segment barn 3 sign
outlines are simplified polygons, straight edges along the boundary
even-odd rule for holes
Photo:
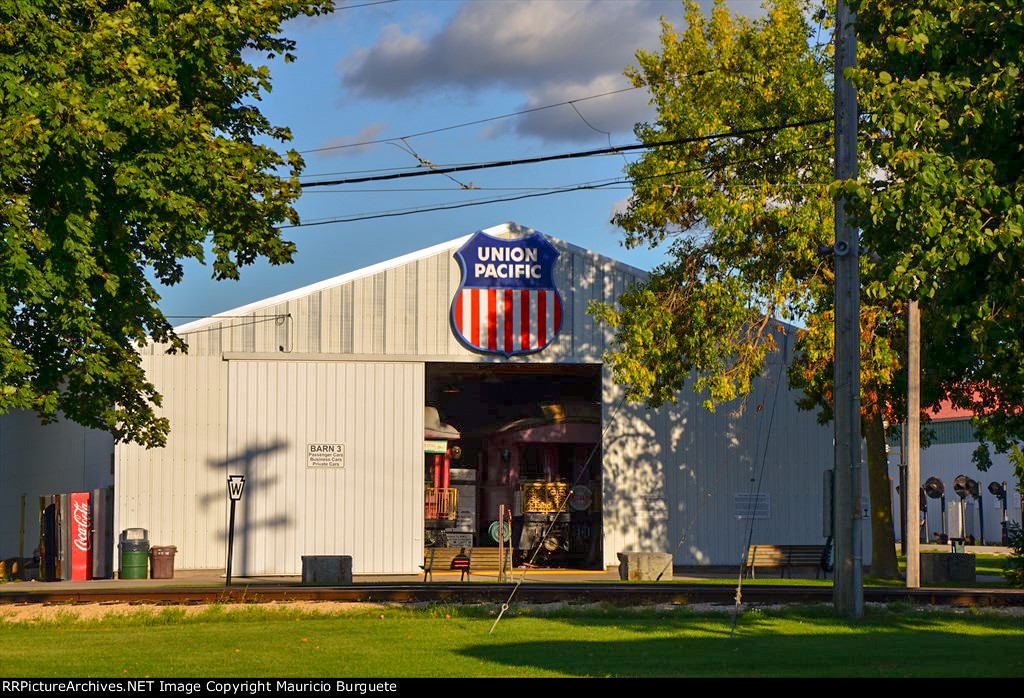
[[[478,231],[455,254],[462,271],[462,280],[453,300],[451,311],[451,326],[457,337],[472,350],[509,356],[540,351],[549,345],[558,334],[562,321],[562,300],[554,284],[553,266],[560,253],[539,232],[514,240],[499,239]]]

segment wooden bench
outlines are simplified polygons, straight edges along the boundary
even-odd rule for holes
[[[776,545],[756,544],[749,547],[746,565],[751,573],[751,578],[756,578],[756,568],[780,568],[780,578],[784,576],[787,568],[800,567],[814,567],[817,579],[823,569],[822,563],[826,545]]]
[[[478,547],[474,548],[464,547],[438,547],[434,548],[426,547],[424,551],[424,562],[421,567],[424,571],[424,582],[432,578],[432,571],[447,571],[456,570],[464,573],[459,579],[464,579],[473,570],[482,570],[497,571],[500,566],[497,547]],[[461,552],[470,559],[463,569],[463,563],[459,561],[459,565],[455,567],[456,559]]]

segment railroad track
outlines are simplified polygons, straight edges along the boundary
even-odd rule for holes
[[[289,601],[328,601],[389,603],[420,602],[454,603],[505,602],[515,585],[468,582],[434,583],[392,583],[358,584],[337,587],[276,585],[190,587],[0,591],[0,604],[23,604],[148,603],[152,604],[261,603]],[[736,588],[727,585],[695,584],[533,583],[519,587],[514,600],[521,603],[586,603],[603,602],[626,606],[662,603],[689,604],[702,603],[733,604]],[[872,587],[864,590],[865,602],[905,602],[920,605],[988,606],[994,607],[1024,606],[1024,590],[927,588],[917,589]],[[832,588],[761,585],[751,585],[743,588],[743,602],[748,603],[829,603],[832,598]]]

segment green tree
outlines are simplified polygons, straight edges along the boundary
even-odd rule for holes
[[[170,425],[153,412],[161,398],[145,376],[135,347],[149,340],[169,342],[174,350],[186,349],[155,304],[160,297],[149,278],[170,285],[182,280],[184,259],[211,260],[215,279],[237,279],[240,268],[262,257],[275,264],[290,262],[295,248],[274,227],[284,221],[298,222],[292,205],[301,192],[297,177],[304,163],[294,150],[282,155],[266,143],[289,141],[290,131],[270,124],[256,106],[262,92],[271,90],[268,68],[247,63],[246,51],[291,61],[295,43],[278,35],[284,20],[331,10],[331,0],[241,0],[237,2],[164,0],[4,0],[0,5],[0,210],[0,410],[33,409],[46,421],[60,412],[78,423],[110,431],[117,438],[151,446],[163,444]]]
[[[878,267],[865,284],[866,296],[873,299],[918,297],[922,303],[923,367],[958,407],[973,409],[979,436],[1019,460],[1013,441],[1024,439],[1024,236],[1024,65],[1024,4],[1017,0],[930,0],[913,4],[892,0],[855,1],[861,68],[850,72],[871,115],[865,126],[865,149],[874,174],[851,188],[852,208],[864,241],[878,255]],[[990,461],[987,448],[982,444],[974,460],[984,469]]]
[[[654,270],[649,279],[622,296],[619,307],[595,306],[594,312],[616,330],[616,345],[606,358],[629,396],[655,406],[673,398],[691,374],[709,409],[747,394],[783,329],[778,320],[804,322],[797,338],[800,358],[788,378],[805,391],[801,407],[818,408],[821,421],[831,420],[834,280],[831,254],[821,254],[833,241],[831,122],[651,150],[627,170],[636,184],[627,209],[613,221],[625,230],[627,245],[658,245],[671,238],[668,263]],[[646,143],[832,116],[831,47],[814,41],[820,29],[808,22],[808,4],[797,0],[770,2],[765,18],[755,21],[733,16],[720,1],[707,19],[694,2],[688,8],[686,30],[680,34],[665,22],[660,53],[638,51],[637,66],[626,71],[636,85],[649,88],[658,117],[654,124],[638,124],[636,134]],[[898,307],[862,303],[862,409],[872,505],[873,575],[897,577],[896,560],[883,425],[895,373],[900,367]],[[863,258],[862,275],[871,273],[871,257]]]
[[[770,331],[776,318],[803,322],[790,383],[804,391],[800,404],[831,420],[834,318],[831,261],[815,257],[816,248],[832,244],[832,198],[842,187],[861,233],[861,399],[873,516],[874,574],[896,576],[883,424],[905,416],[905,310],[909,298],[921,299],[923,334],[922,407],[935,407],[944,397],[975,411],[979,435],[1019,459],[1014,441],[1024,436],[1024,213],[1021,181],[1024,102],[1020,70],[1024,8],[1018,1],[936,0],[916,4],[879,0],[856,2],[860,68],[852,71],[862,112],[859,182],[833,182],[829,155],[810,150],[820,142],[813,129],[791,129],[755,138],[724,139],[653,151],[628,170],[637,183],[628,210],[617,218],[629,245],[658,244],[672,236],[671,261],[623,298],[621,308],[598,307],[597,314],[616,328],[617,345],[607,358],[630,396],[656,405],[673,396],[693,370],[709,407],[747,393],[776,341]],[[802,119],[831,111],[831,48],[813,42],[809,4],[779,0],[759,23],[730,17],[724,4],[717,4],[709,21],[692,5],[682,36],[666,24],[661,54],[640,52],[629,76],[651,90],[659,121],[637,126],[639,137],[654,141]],[[981,468],[989,461],[984,445],[975,454]],[[828,33],[834,4],[829,6],[822,28]]]

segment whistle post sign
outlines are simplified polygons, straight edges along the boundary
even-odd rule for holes
[[[245,482],[245,477],[240,475],[233,475],[228,477],[228,485],[229,497],[231,501],[238,501],[241,497]]]
[[[227,480],[230,506],[227,559],[226,568],[226,586],[230,586],[232,573],[233,542],[234,532],[235,510],[236,502],[240,500],[244,489],[245,479],[244,475],[230,475]]]
[[[562,301],[554,284],[553,273],[554,264],[560,253],[543,235],[536,233],[513,240],[499,239],[478,230],[455,254],[462,271],[462,280],[453,300],[451,311],[451,325],[456,336],[472,350],[509,356],[541,351],[555,339],[562,325]]]

